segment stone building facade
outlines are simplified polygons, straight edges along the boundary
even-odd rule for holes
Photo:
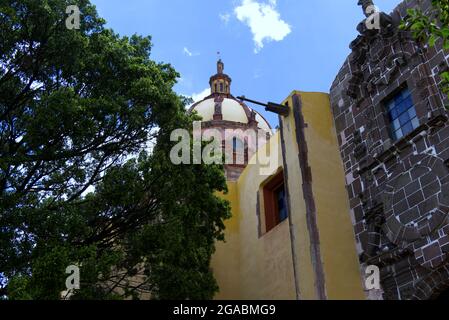
[[[379,28],[372,28],[363,21],[357,28],[360,34],[350,45],[352,52],[346,60],[332,85],[330,95],[332,109],[344,167],[357,248],[362,269],[369,265],[376,265],[381,269],[381,299],[432,299],[445,294],[449,287],[449,129],[447,105],[449,101],[441,91],[439,74],[448,70],[449,52],[443,50],[441,42],[432,47],[416,42],[410,33],[399,29],[400,22],[406,15],[406,9],[418,6],[425,10],[431,10],[431,0],[405,0],[391,14],[379,13],[378,18]],[[365,10],[372,5],[371,1],[362,0],[358,2]],[[366,292],[371,299],[374,292]]]

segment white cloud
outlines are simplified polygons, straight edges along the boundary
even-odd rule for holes
[[[183,53],[190,57],[193,55],[189,50],[188,48],[184,47],[183,49]]]
[[[184,47],[183,49],[183,53],[188,56],[191,57],[200,55],[198,54],[200,53],[195,53],[190,51],[187,47]]]
[[[211,90],[209,87],[200,92],[192,94],[191,97],[193,99],[194,103],[198,102],[202,100],[206,97],[210,95],[211,94]]]
[[[197,93],[194,93],[190,95],[184,95],[184,96],[192,98],[193,102],[193,103],[185,107],[188,109],[194,104],[202,100],[211,94],[211,91],[209,87]]]
[[[229,13],[224,13],[226,14],[219,14],[219,16],[220,20],[224,22],[226,24],[228,24],[230,20],[231,16]]]
[[[291,31],[291,26],[281,19],[280,14],[276,9],[276,0],[268,0],[268,3],[260,3],[254,0],[243,0],[240,6],[235,8],[234,12],[238,20],[248,25],[251,30],[255,44],[255,53],[258,53],[264,47],[264,42],[277,41],[283,40]]]

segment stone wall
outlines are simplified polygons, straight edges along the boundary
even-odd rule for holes
[[[449,102],[439,89],[440,79],[439,74],[448,69],[449,52],[444,52],[440,42],[434,48],[415,42],[410,33],[399,29],[398,25],[406,14],[406,9],[417,6],[429,11],[431,7],[431,0],[407,0],[402,3],[389,15],[382,13],[380,17],[381,30],[368,30],[363,21],[358,27],[360,34],[350,45],[352,52],[344,63],[331,88],[331,104],[346,176],[347,189],[361,266],[376,265],[380,267],[383,299],[427,299],[436,297],[444,290],[449,289],[449,218],[449,134],[448,113],[445,107]],[[406,85],[410,91],[419,121],[419,127],[400,140],[394,140],[390,134],[390,126],[384,102]]]

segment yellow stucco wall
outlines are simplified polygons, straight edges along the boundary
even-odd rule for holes
[[[280,137],[279,132],[271,138],[269,143],[260,149],[259,153],[267,154],[266,149],[269,148],[277,153],[270,152],[274,165],[265,171],[260,163],[248,165],[238,181],[241,215],[240,221],[241,273],[242,299],[295,299],[295,292],[293,270],[288,221],[284,221],[268,233],[263,234],[259,237],[257,212],[256,208],[258,191],[266,179],[277,172],[282,165],[282,155],[279,141]],[[264,215],[262,193],[259,192],[260,215]]]
[[[228,181],[229,194],[221,196],[230,201],[233,217],[227,221],[225,233],[226,243],[217,243],[216,252],[212,259],[211,266],[220,288],[220,292],[216,295],[214,299],[267,299],[271,300],[286,299],[295,299],[295,292],[291,250],[289,236],[289,226],[287,220],[282,223],[265,235],[259,238],[257,210],[257,199],[259,188],[270,175],[275,174],[282,164],[282,158],[279,141],[280,136],[278,132],[273,136],[268,144],[259,149],[259,153],[264,153],[276,158],[273,163],[278,164],[269,169],[259,163],[249,164],[237,182]],[[260,211],[263,215],[263,198],[259,197]],[[278,152],[267,152],[267,148]]]
[[[306,208],[302,188],[301,170],[298,158],[299,147],[296,138],[295,117],[291,114],[282,121],[282,126],[285,145],[285,161],[288,174],[288,185],[291,206],[290,217],[291,229],[288,219],[269,232],[259,235],[258,225],[261,219],[257,215],[258,192],[269,176],[275,174],[284,166],[281,147],[281,136],[279,130],[272,138],[268,144],[261,148],[254,157],[267,153],[267,149],[278,152],[270,152],[276,164],[268,169],[261,170],[263,166],[259,163],[249,164],[237,182],[228,182],[229,193],[222,196],[231,202],[233,217],[226,222],[226,243],[218,243],[216,252],[212,259],[212,267],[221,291],[216,295],[215,299],[295,299],[298,286],[300,299],[317,299],[316,280],[310,241],[309,229],[306,218]],[[328,95],[321,93],[306,93],[294,91],[302,97],[303,112],[307,126],[305,132],[308,149],[309,164],[312,170],[314,199],[316,205],[321,257],[324,273],[326,296],[330,299],[364,299],[355,246],[354,236],[349,214],[349,207],[344,182],[343,167],[339,156],[337,139],[333,125]],[[262,219],[264,214],[262,192],[259,192],[259,211]],[[290,95],[288,99],[290,108],[293,104]],[[297,277],[294,276],[294,267],[297,271]]]
[[[315,279],[310,247],[310,237],[306,217],[306,207],[302,187],[302,175],[298,158],[299,148],[296,139],[296,128],[292,111],[289,116],[284,118],[280,125],[282,126],[285,146],[285,162],[287,167],[288,177],[288,188],[290,196],[290,217],[292,225],[292,233],[297,271],[297,281],[299,288],[300,299],[305,300],[313,300],[318,298],[316,294],[315,285]],[[291,109],[292,102],[288,100]]]
[[[307,127],[304,129],[308,148],[308,161],[312,171],[312,185],[317,215],[317,225],[319,233],[320,249],[325,278],[325,287],[327,299],[364,299],[358,260],[356,252],[354,233],[349,213],[349,203],[345,187],[343,166],[338,149],[338,143],[333,123],[328,93],[309,93],[294,91],[289,98],[289,105],[293,108],[292,95],[298,93],[301,97],[303,114]],[[292,126],[295,121],[291,115],[287,120]],[[303,298],[309,298],[309,294],[305,290]],[[298,180],[292,183],[299,184]],[[302,273],[300,269],[300,282]],[[301,228],[296,232],[301,233]]]
[[[241,295],[240,288],[240,263],[240,215],[239,198],[237,182],[227,181],[228,193],[219,195],[230,202],[232,216],[229,220],[225,221],[225,238],[226,242],[220,242],[216,243],[216,251],[211,260],[211,267],[217,280],[220,290],[214,299],[240,299]]]

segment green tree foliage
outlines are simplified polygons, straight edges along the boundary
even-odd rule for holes
[[[88,0],[0,0],[0,295],[12,299],[59,299],[61,291],[65,290],[66,266],[74,264],[80,266],[81,286],[72,299],[117,299],[131,296],[137,298],[140,291],[148,291],[153,299],[210,299],[218,288],[209,268],[215,240],[223,240],[224,220],[230,216],[229,204],[218,198],[215,192],[227,192],[222,166],[190,165],[175,166],[170,162],[169,153],[174,143],[170,141],[170,133],[177,128],[191,128],[195,116],[185,113],[185,99],[176,95],[172,89],[179,74],[169,65],[150,60],[151,38],[138,36],[122,37],[104,27],[104,23]],[[66,6],[77,4],[81,12],[80,29],[66,29]],[[130,281],[139,273],[140,281]]]
[[[428,12],[424,12],[418,9],[408,9],[408,15],[401,26],[404,29],[412,31],[414,37],[419,41],[428,43],[432,47],[436,45],[439,40],[445,50],[449,50],[449,0],[432,0],[432,10]],[[442,91],[449,96],[449,72],[445,72],[441,74],[442,82]]]

